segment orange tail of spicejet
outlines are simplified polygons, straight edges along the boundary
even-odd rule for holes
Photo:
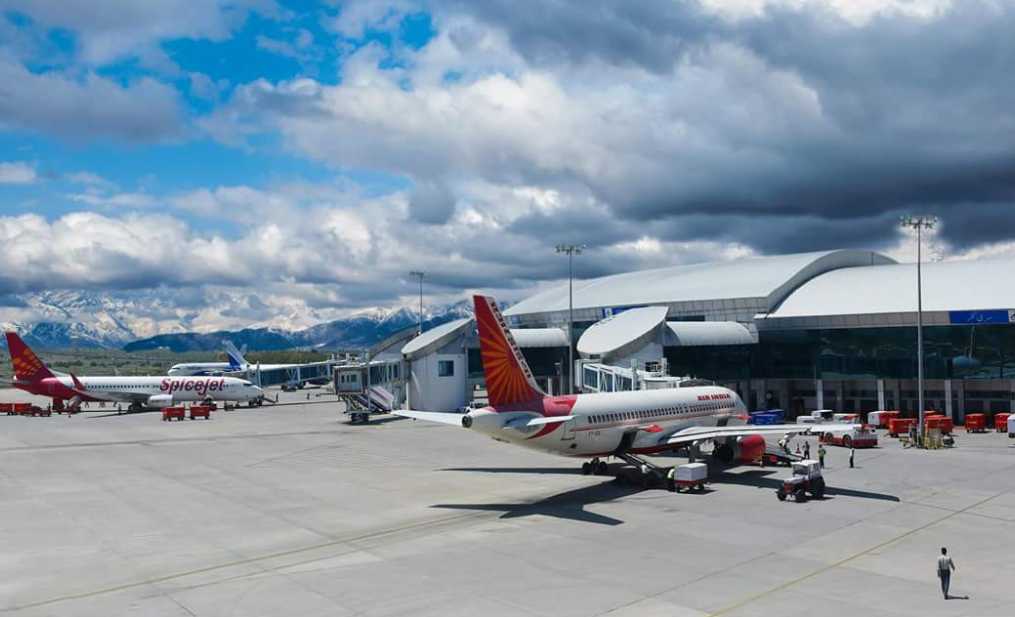
[[[476,295],[474,299],[475,316],[478,330],[481,355],[484,371],[489,403],[492,407],[510,406],[539,401],[546,395],[538,386],[528,365],[513,338],[510,331],[493,298]]]
[[[8,331],[6,337],[12,365],[16,379],[22,381],[35,382],[54,375],[26,344],[16,332]]]

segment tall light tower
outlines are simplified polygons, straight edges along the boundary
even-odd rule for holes
[[[569,278],[569,309],[568,330],[569,352],[569,393],[574,394],[574,358],[573,319],[573,256],[581,254],[587,245],[563,244],[558,244],[555,249],[558,254],[562,253],[567,254],[568,258]]]
[[[421,271],[411,271],[409,275],[418,278],[419,284],[419,311],[418,334],[422,334],[423,330],[423,280],[425,276],[425,272]]]
[[[918,347],[917,351],[918,359],[918,441],[923,445],[924,431],[924,415],[925,411],[924,392],[924,359],[922,327],[922,229],[932,229],[937,222],[937,217],[920,215],[922,216],[905,216],[900,218],[900,222],[903,227],[915,229],[917,238],[917,338]]]

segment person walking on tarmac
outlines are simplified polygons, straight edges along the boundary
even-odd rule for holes
[[[851,469],[854,468],[854,460],[855,450],[852,446],[850,449],[849,458],[849,466]]]
[[[825,467],[825,460],[826,450],[823,444],[819,444],[818,450],[819,460],[819,464],[822,469]]]
[[[941,583],[941,587],[944,599],[949,599],[950,576],[952,571],[957,570],[951,558],[947,554],[947,548],[941,547],[941,554],[938,558],[937,563],[938,576]]]
[[[809,442],[804,442],[804,458],[806,459],[810,459],[810,447]]]

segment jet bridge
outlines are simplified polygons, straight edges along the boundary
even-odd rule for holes
[[[301,388],[308,382],[318,382],[324,384],[329,382],[336,367],[344,363],[338,360],[328,360],[324,361],[269,369],[261,369],[259,365],[254,365],[245,372],[247,378],[261,387],[281,386],[290,385]]]

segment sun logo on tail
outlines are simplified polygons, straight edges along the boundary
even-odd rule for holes
[[[480,347],[489,402],[494,406],[526,403],[540,398],[544,395],[537,387],[533,376],[496,306],[490,298],[477,296],[475,300],[476,318],[480,341]]]
[[[11,359],[14,370],[17,377],[31,377],[40,371],[44,367],[41,361],[29,348],[23,348],[21,353]]]

